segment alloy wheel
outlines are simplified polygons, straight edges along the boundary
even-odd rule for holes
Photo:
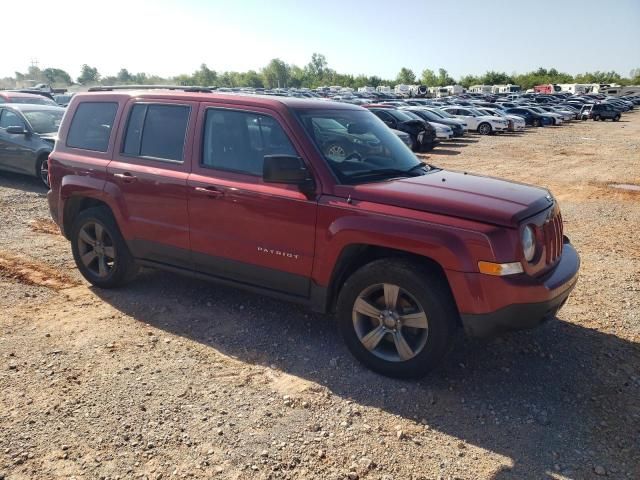
[[[40,165],[40,169],[39,172],[41,181],[43,182],[45,186],[49,187],[48,170],[48,160],[44,159]]]
[[[359,294],[353,306],[352,315],[353,326],[358,338],[363,346],[372,354],[385,361],[400,362],[410,360],[420,353],[425,347],[428,335],[428,319],[424,309],[413,295],[397,285],[386,283],[369,286]]]
[[[113,239],[103,225],[97,222],[87,222],[80,230],[79,235],[77,240],[80,259],[85,268],[93,275],[100,278],[107,278],[111,273],[115,267],[116,255]]]

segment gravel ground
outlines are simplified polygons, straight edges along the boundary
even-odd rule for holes
[[[286,303],[161,272],[145,270],[137,281],[121,291],[102,291],[87,287],[74,268],[68,243],[50,227],[44,192],[35,180],[2,173],[0,180],[0,479],[92,478],[357,479],[640,479],[640,248],[640,193],[610,188],[611,183],[640,184],[640,114],[634,112],[618,123],[584,122],[493,137],[472,136],[441,145],[426,160],[441,166],[548,186],[561,202],[566,232],[582,254],[581,280],[558,319],[535,330],[483,341],[460,338],[443,367],[421,381],[397,381],[375,375],[355,363],[338,337],[333,320]]]

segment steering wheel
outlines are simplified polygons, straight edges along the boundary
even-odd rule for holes
[[[359,161],[363,161],[364,159],[362,155],[359,152],[355,151],[345,157],[342,161],[347,161],[351,159],[358,159]]]

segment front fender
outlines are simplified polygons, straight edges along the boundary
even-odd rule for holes
[[[318,221],[315,258],[313,272],[314,282],[328,287],[334,269],[343,250],[353,245],[366,245],[387,248],[423,256],[437,262],[443,269],[464,272],[476,272],[478,259],[488,259],[494,257],[489,236],[493,227],[472,221],[392,207],[386,207],[385,214],[363,210],[367,207],[360,202],[352,208],[335,208],[335,206],[320,206]]]

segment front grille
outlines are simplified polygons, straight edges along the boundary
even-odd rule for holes
[[[544,223],[543,228],[543,232],[546,255],[546,264],[549,265],[554,263],[561,256],[563,245],[563,226],[562,217],[559,209],[556,214]]]

